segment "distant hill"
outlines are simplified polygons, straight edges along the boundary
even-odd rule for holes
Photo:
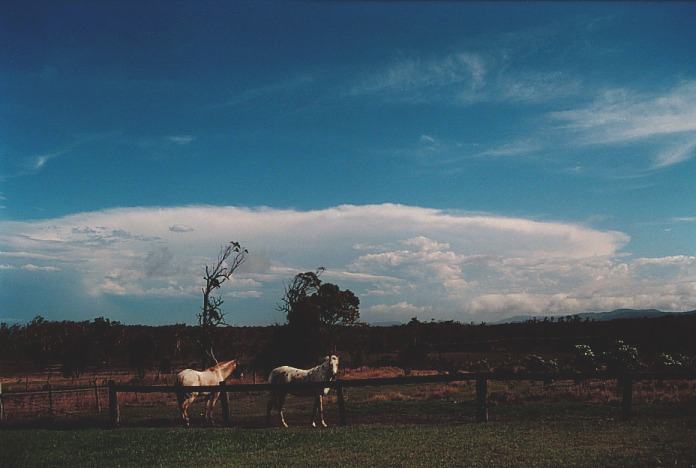
[[[404,323],[400,321],[380,321],[378,322],[369,322],[370,326],[379,327],[387,327],[394,326],[403,325]]]
[[[606,321],[620,319],[651,318],[681,314],[696,314],[696,310],[685,312],[666,312],[655,309],[617,309],[609,312],[590,312],[574,314],[568,316],[572,317],[576,316],[583,320],[588,319],[592,321]],[[527,321],[535,318],[538,320],[544,320],[544,318],[557,318],[561,316],[543,316],[522,315],[515,316],[501,320],[495,323],[501,324],[508,323],[518,323]]]

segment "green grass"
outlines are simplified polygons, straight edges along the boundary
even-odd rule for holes
[[[0,431],[0,466],[79,465],[139,466],[146,465],[206,465],[305,465],[368,465],[431,466],[436,465],[501,466],[643,466],[669,465],[692,466],[696,463],[696,412],[693,404],[669,404],[638,407],[635,419],[625,422],[616,419],[618,409],[607,405],[547,404],[497,405],[491,409],[491,422],[483,424],[473,422],[467,405],[463,415],[454,416],[456,405],[446,401],[410,402],[386,402],[359,405],[348,414],[354,424],[371,412],[381,414],[379,422],[324,429],[313,429],[306,426],[287,429],[194,428],[190,430],[174,427],[127,427],[115,430],[90,428],[68,430],[11,428]],[[402,423],[418,413],[429,415],[429,422],[418,424]]]

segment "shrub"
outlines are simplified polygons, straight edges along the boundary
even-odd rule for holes
[[[603,354],[604,360],[609,371],[616,372],[623,372],[637,369],[639,366],[638,355],[638,351],[637,347],[626,344],[623,340],[617,340],[609,350]]]
[[[557,360],[553,359],[549,359],[545,360],[542,356],[531,354],[526,357],[524,361],[524,366],[527,371],[534,372],[554,372],[558,371],[558,364]]]
[[[589,345],[581,344],[574,345],[574,365],[575,369],[584,372],[591,372],[597,370],[597,359],[595,354]]]
[[[683,357],[679,356],[678,358],[668,353],[664,352],[659,354],[655,362],[655,368],[663,370],[673,370],[680,369],[684,367]]]

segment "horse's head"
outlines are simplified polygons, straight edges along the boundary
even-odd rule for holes
[[[232,371],[231,375],[233,378],[242,379],[244,376],[244,366],[242,366],[238,361],[237,364],[233,371]]]
[[[236,360],[232,360],[219,363],[218,365],[213,368],[219,372],[223,379],[226,379],[231,376],[235,378],[242,378],[243,376],[242,368],[240,365],[239,361],[235,359]]]
[[[325,357],[323,365],[330,379],[332,379],[336,377],[338,373],[338,369],[339,359],[336,355],[331,355]]]

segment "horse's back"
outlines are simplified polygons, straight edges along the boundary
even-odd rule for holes
[[[289,366],[283,366],[273,369],[269,375],[268,382],[272,384],[290,384],[294,382],[303,382],[316,381],[312,377],[308,370],[300,369]],[[312,396],[323,391],[319,389],[301,389],[303,390],[290,389],[288,393],[298,396]],[[323,389],[324,394],[328,393],[328,389]]]
[[[200,385],[200,380],[198,371],[191,369],[186,369],[181,371],[177,374],[175,384],[183,386],[195,386]]]

